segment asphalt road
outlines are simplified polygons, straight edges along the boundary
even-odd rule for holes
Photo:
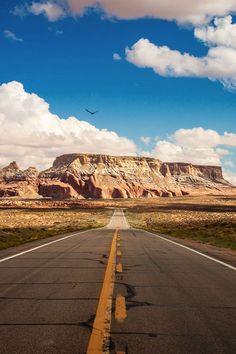
[[[91,334],[92,325],[97,309],[114,233],[113,227],[124,227],[119,232],[120,237],[118,245],[120,252],[116,262],[122,264],[122,271],[116,273],[113,295],[113,305],[111,317],[111,340],[110,353],[146,354],[169,353],[205,353],[236,353],[236,289],[235,270],[154,235],[143,231],[129,229],[122,211],[117,211],[113,217],[107,228],[78,233],[66,238],[56,237],[32,243],[0,252],[0,354],[55,353],[78,354],[86,353]],[[115,317],[115,301],[118,294],[125,297],[127,317],[120,323]],[[15,258],[9,258],[19,253]]]

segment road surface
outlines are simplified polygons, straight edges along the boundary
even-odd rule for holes
[[[129,228],[123,212],[118,210],[112,218],[107,228],[76,233],[66,237],[54,237],[13,248],[0,252],[0,354],[52,353],[59,354],[101,353],[99,346],[103,345],[103,351],[109,353],[148,354],[171,353],[176,354],[207,353],[236,353],[236,291],[235,268],[220,263],[150,233]]]

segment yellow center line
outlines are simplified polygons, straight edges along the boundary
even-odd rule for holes
[[[119,295],[116,296],[115,316],[115,319],[119,322],[123,322],[127,316],[126,310],[126,306],[125,297],[119,294]]]
[[[120,250],[117,251],[117,256],[121,256],[122,254]]]
[[[109,353],[109,337],[111,321],[112,298],[114,287],[115,276],[116,258],[116,248],[117,236],[118,230],[116,230],[113,237],[111,248],[106,270],[102,288],[100,296],[95,319],[93,325],[93,329],[90,338],[87,350],[87,354],[100,354]]]

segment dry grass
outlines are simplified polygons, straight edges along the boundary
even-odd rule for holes
[[[183,200],[181,204],[179,200],[161,202],[160,204],[155,204],[138,206],[128,210],[127,213],[128,221],[133,227],[145,229],[154,232],[161,233],[184,239],[192,239],[201,242],[217,246],[236,249],[236,198],[224,197],[197,197]]]
[[[48,237],[50,236],[64,234],[75,231],[91,228],[97,228],[106,225],[111,214],[108,210],[84,210],[86,211],[65,209],[60,210],[56,209],[0,209],[0,249],[2,249],[21,244],[27,242]]]
[[[196,196],[192,197],[186,196],[187,197],[142,199],[97,200],[60,201],[44,200],[18,200],[16,199],[0,200],[0,248],[4,248],[34,239],[55,235],[88,228],[102,226],[106,224],[112,212],[111,208],[122,208],[127,209],[128,220],[132,226],[171,235],[180,238],[187,238],[210,244],[236,249],[236,196]]]
[[[82,200],[65,200],[67,201],[42,199],[34,200],[23,200],[11,198],[7,199],[0,199],[0,208],[11,208],[18,209],[16,208],[33,209],[54,209],[58,208],[63,209],[92,209],[115,208],[133,209],[142,208],[149,210],[153,208],[180,208],[185,209],[194,208],[196,209],[203,208],[210,210],[208,211],[219,210],[224,212],[230,209],[236,211],[236,196],[218,196],[205,195],[201,196],[191,196],[168,198],[159,197],[155,198],[148,198],[132,199],[92,200],[80,199]]]

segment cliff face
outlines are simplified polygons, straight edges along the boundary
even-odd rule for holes
[[[159,160],[151,158],[137,157],[120,157],[104,155],[86,154],[67,154],[56,158],[51,168],[38,174],[37,170],[31,168],[21,172],[15,162],[0,171],[0,196],[9,196],[16,195],[21,196],[30,191],[41,196],[61,199],[74,198],[137,198],[141,197],[174,196],[209,193],[218,194],[228,193],[234,191],[233,187],[223,178],[221,167],[207,166],[200,166],[184,163],[163,163]]]
[[[70,196],[84,198],[132,198],[145,197],[168,196],[178,196],[190,194],[207,193],[219,193],[230,187],[229,183],[223,179],[221,167],[203,166],[199,166],[183,163],[163,163],[159,160],[151,158],[135,157],[119,157],[103,155],[83,154],[71,154],[58,157],[51,168],[41,173],[39,177],[40,181],[40,193],[45,196],[53,196],[52,188],[48,186],[54,184],[54,188],[59,188],[58,183],[61,182],[61,197],[65,192],[65,197]]]
[[[0,197],[8,197],[17,196],[30,198],[34,198],[38,196],[38,172],[35,167],[30,167],[24,171],[20,170],[18,166],[14,160],[13,162],[6,167],[0,170]]]

